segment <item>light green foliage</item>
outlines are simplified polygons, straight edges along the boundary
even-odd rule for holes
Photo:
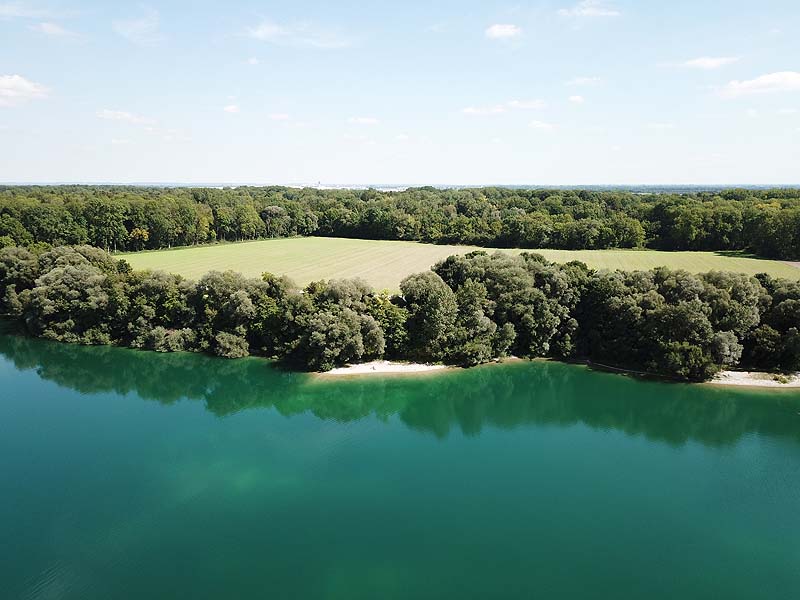
[[[254,354],[280,358],[305,369],[326,370],[339,365],[382,357],[387,351],[394,358],[443,362],[468,366],[485,362],[510,352],[522,357],[578,358],[690,380],[705,380],[721,368],[743,366],[786,371],[800,369],[800,284],[760,274],[757,278],[718,272],[699,275],[663,268],[632,272],[596,272],[577,262],[559,265],[530,252],[515,256],[481,251],[448,257],[431,270],[406,277],[401,283],[402,295],[376,294],[364,280],[313,281],[301,291],[288,279],[264,273],[260,279],[249,279],[234,271],[210,272],[195,283],[163,272],[133,271],[129,265],[90,245],[31,250],[13,247],[0,250],[0,285],[4,312],[17,318],[32,334],[61,341],[89,344],[116,344],[165,352],[200,350],[231,359]]]
[[[394,292],[399,291],[399,282],[408,275],[426,270],[436,263],[450,256],[480,250],[476,247],[426,244],[401,241],[384,241],[330,238],[295,238],[268,240],[120,255],[136,269],[166,270],[195,280],[212,270],[233,270],[249,277],[258,277],[265,271],[288,276],[302,286],[316,280],[336,278],[362,278],[377,290],[385,289]],[[534,250],[548,260],[560,263],[579,261],[594,269],[646,270],[662,266],[697,273],[712,271],[740,272],[749,275],[765,272],[777,277],[800,280],[800,269],[782,262],[735,256],[726,256],[709,252],[668,252],[648,250]],[[505,254],[519,255],[522,250],[501,249]]]
[[[244,337],[225,332],[219,332],[214,337],[214,343],[212,347],[213,353],[218,356],[226,358],[239,358],[249,356],[249,349],[247,341]]]

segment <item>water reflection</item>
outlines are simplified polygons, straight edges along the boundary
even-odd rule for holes
[[[559,363],[523,363],[485,367],[415,378],[388,377],[376,379],[320,380],[305,374],[282,372],[261,359],[223,360],[192,354],[160,354],[107,347],[85,347],[47,342],[22,336],[0,335],[0,354],[20,370],[34,370],[43,379],[82,393],[114,392],[121,394],[134,393],[142,398],[168,404],[184,399],[204,402],[206,409],[221,418],[251,408],[272,407],[284,416],[308,412],[324,420],[353,421],[372,415],[384,419],[395,415],[409,428],[445,438],[454,426],[467,435],[477,435],[488,426],[505,430],[530,424],[563,427],[581,424],[597,429],[616,430],[678,445],[692,439],[713,446],[732,444],[746,434],[780,436],[800,443],[800,394],[733,390],[639,381]]]

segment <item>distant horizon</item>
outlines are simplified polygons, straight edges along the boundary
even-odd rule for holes
[[[707,190],[730,189],[800,189],[800,183],[621,183],[557,184],[535,183],[381,183],[374,182],[362,183],[293,182],[286,183],[272,182],[222,181],[213,182],[193,181],[81,181],[70,181],[18,182],[0,182],[1,187],[115,186],[180,188],[187,187],[213,188],[248,187],[274,187],[336,189],[374,189],[381,190],[429,187],[441,189],[474,189],[487,188],[528,189],[605,189],[616,190],[657,188],[658,189],[686,189]]]
[[[406,3],[256,2],[249,0],[178,2],[112,3],[95,0],[0,0],[0,180],[26,182],[245,182],[260,180],[361,187],[378,181],[475,188],[493,181],[516,187],[700,185],[713,188],[738,185],[718,182],[750,181],[752,186],[799,179],[796,157],[800,155],[800,61],[800,8],[796,0],[706,2],[637,0],[457,0]]]

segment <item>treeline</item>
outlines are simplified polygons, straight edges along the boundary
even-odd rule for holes
[[[427,272],[411,275],[402,282],[399,296],[376,293],[360,280],[319,281],[299,290],[290,280],[265,273],[261,279],[248,279],[232,272],[212,272],[195,282],[161,272],[134,272],[127,263],[91,246],[58,247],[39,253],[20,247],[0,249],[0,311],[18,319],[31,334],[53,340],[93,345],[112,344],[166,352],[192,350],[233,358],[254,354],[280,359],[296,367],[314,370],[383,357],[471,366],[507,355],[580,359],[689,380],[706,380],[723,367],[745,366],[761,370],[793,371],[800,369],[800,284],[761,275],[755,278],[733,273],[710,273],[698,276],[662,268],[644,272],[595,272],[578,262],[559,265],[545,261],[540,255],[525,253],[517,257],[481,252],[447,258]]]
[[[755,190],[734,189],[713,193],[682,194],[509,189],[505,188],[453,189],[415,188],[400,192],[300,189],[280,187],[194,188],[154,188],[105,186],[0,187],[0,246],[47,244],[54,246],[88,244],[108,250],[136,251],[215,242],[307,235],[467,244],[503,247],[580,249],[629,248],[645,247],[667,250],[749,251],[769,258],[800,259],[800,189]]]

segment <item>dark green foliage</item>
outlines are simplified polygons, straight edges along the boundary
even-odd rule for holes
[[[191,350],[194,345],[195,336],[193,331],[187,328],[176,330],[168,330],[161,326],[157,326],[147,333],[144,337],[144,348],[160,352],[177,352]]]
[[[322,371],[328,370],[338,365],[377,358],[383,355],[385,347],[383,332],[375,320],[369,315],[359,314],[350,308],[341,306],[334,309],[324,309],[311,317],[308,322],[306,335],[302,339],[297,350],[309,368]]]
[[[453,290],[446,284],[438,274],[429,271],[404,278],[400,285],[408,316],[406,323],[408,332],[407,349],[409,355],[420,360],[441,361],[447,354],[449,340],[456,322],[458,308]]]
[[[103,251],[89,246],[59,247],[48,249],[0,248],[0,299],[3,312],[21,322],[31,334],[55,340],[87,344],[116,344],[162,352],[203,351],[229,358],[259,355],[283,359],[307,369],[326,370],[339,365],[384,357],[474,365],[505,356],[571,358],[689,380],[706,380],[720,369],[740,366],[765,370],[791,371],[800,369],[800,284],[761,275],[755,278],[729,273],[710,273],[698,276],[664,268],[643,272],[593,272],[580,263],[554,264],[533,253],[515,257],[481,252],[447,258],[428,272],[411,275],[401,283],[402,295],[376,294],[361,280],[319,281],[299,290],[290,280],[265,273],[261,279],[249,279],[232,272],[211,272],[196,283],[160,272],[135,272]]]
[[[455,189],[413,188],[400,192],[300,189],[279,187],[195,188],[153,188],[110,186],[0,186],[0,246],[45,243],[55,245],[88,243],[109,250],[141,250],[211,242],[306,235],[453,243],[506,247],[584,249],[649,247],[667,250],[747,250],[770,258],[800,259],[800,190],[732,190],[686,194],[638,194],[622,191],[592,192],[584,190],[513,189],[505,188]]]
[[[716,364],[724,366],[734,366],[738,364],[742,356],[743,346],[733,331],[722,331],[714,334],[711,343],[711,357]]]
[[[247,340],[243,337],[233,334],[225,332],[219,332],[214,337],[214,342],[212,346],[212,350],[215,355],[226,358],[241,358],[249,355],[249,350]]]
[[[759,305],[761,313],[761,324],[746,338],[744,353],[745,362],[757,368],[768,370],[778,370],[787,372],[800,370],[800,283],[774,279],[766,275],[760,275],[759,279],[766,292]]]
[[[370,296],[366,305],[366,311],[375,321],[383,332],[385,344],[385,353],[388,358],[399,358],[405,354],[407,341],[407,326],[408,310],[398,305],[399,299],[390,297],[386,292]]]
[[[0,249],[0,312],[7,312],[13,314],[20,314],[22,307],[18,298],[20,293],[33,287],[35,280],[39,273],[39,264],[36,256],[26,248],[9,247]]]

